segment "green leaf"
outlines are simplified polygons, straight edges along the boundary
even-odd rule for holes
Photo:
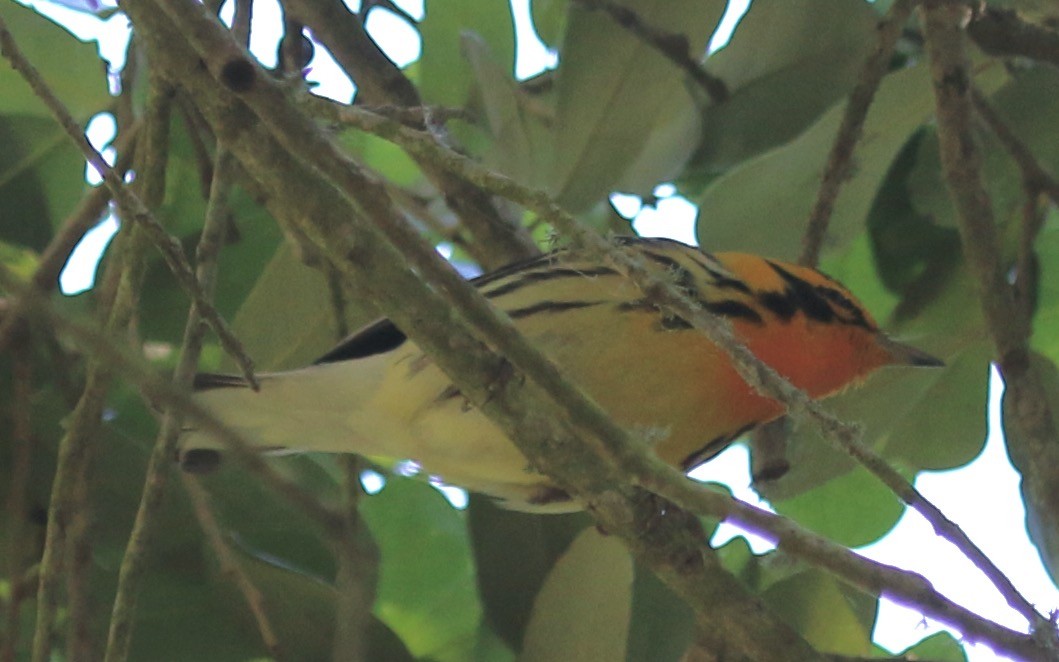
[[[489,0],[462,0],[458,2],[426,3],[426,16],[418,26],[423,40],[423,50],[419,65],[420,92],[425,103],[459,107],[466,104],[473,80],[471,66],[462,52],[461,39],[464,32],[473,32],[486,43],[498,66],[510,73],[514,70],[514,26],[510,5]]]
[[[555,565],[537,597],[520,659],[525,662],[564,660],[618,660],[625,659],[632,597],[633,566],[629,553],[619,540],[591,528],[583,531]]]
[[[947,632],[940,632],[926,638],[897,655],[902,659],[909,660],[919,659],[940,662],[966,662],[967,658],[966,653],[959,641]]]
[[[539,109],[542,104],[539,98],[534,100],[516,84],[509,73],[497,65],[489,52],[487,44],[477,35],[467,34],[463,40],[465,52],[473,70],[484,116],[492,141],[485,155],[486,163],[523,184],[532,187],[541,187],[546,181],[551,160],[549,128]]]
[[[700,210],[697,233],[700,244],[714,250],[737,248],[779,258],[794,259],[799,252],[806,222],[820,182],[820,177],[841,120],[844,104],[839,102],[801,135],[784,145],[745,162],[713,181],[699,200]],[[909,138],[931,115],[934,105],[929,70],[923,65],[891,74],[884,78],[866,119],[863,135],[855,153],[857,166],[837,199],[827,237],[827,247],[845,248],[862,231],[869,211],[892,162]],[[1004,75],[999,66],[993,65],[980,72],[976,82],[995,86]]]
[[[34,11],[15,2],[0,3],[0,17],[4,20],[26,58],[34,66],[51,89],[76,119],[86,121],[110,102],[106,79],[106,69],[95,45],[81,41],[63,28]],[[20,74],[5,64],[0,70],[0,87],[4,92],[0,97],[0,116],[22,115],[51,119],[50,112],[31,90]]]
[[[475,586],[475,569],[463,513],[453,509],[439,492],[421,481],[392,476],[380,493],[361,500],[360,511],[379,547],[381,563],[375,615],[399,635],[411,652],[418,657],[431,657],[442,662],[466,659],[476,644],[482,612]]]
[[[87,190],[84,159],[19,73],[6,64],[0,67],[0,149],[0,221],[0,239],[41,250],[50,238],[52,228],[59,226]],[[15,2],[2,2],[0,13],[27,58],[78,122],[85,123],[111,101],[107,88],[105,68],[94,45],[81,42],[64,29],[34,11]]]
[[[246,296],[233,321],[233,327],[249,353],[261,368],[272,370],[290,369],[306,365],[327,350],[337,339],[337,323],[326,278],[320,271],[306,265],[296,257],[289,242],[283,242],[276,250]],[[353,329],[377,316],[354,300],[347,302],[349,319],[355,322]]]
[[[1054,333],[1054,329],[1059,329],[1059,214],[1053,211],[1042,228],[1035,245],[1039,268],[1036,278],[1036,308],[1033,321],[1034,332],[1030,339],[1032,348],[1048,357],[1053,361],[1059,362],[1059,334]]]
[[[339,137],[339,142],[351,153],[357,156],[364,164],[377,172],[388,181],[396,186],[410,188],[420,183],[422,174],[414,160],[398,146],[386,140],[363,131],[351,129],[342,132]]]
[[[0,190],[0,239],[40,250],[48,243],[53,229],[59,227],[89,189],[85,181],[85,160],[51,118],[25,115],[0,115]]]
[[[626,659],[631,661],[648,660],[660,662],[681,660],[694,638],[694,616],[689,606],[679,598],[648,569],[637,564],[632,592],[632,613],[630,621]]]
[[[488,498],[472,494],[467,512],[478,574],[478,583],[487,624],[514,650],[521,649],[525,630],[530,619],[534,599],[557,560],[590,521],[585,514],[553,515],[545,517],[501,509]]]
[[[24,281],[28,281],[33,275],[39,263],[39,256],[34,252],[27,249],[0,241],[0,263],[13,275],[19,277]]]
[[[856,81],[866,59],[875,47],[877,15],[870,5],[859,0],[759,0],[751,4],[729,44],[706,60],[705,68],[727,84],[731,97],[722,103],[711,103],[703,111],[704,133],[692,168],[722,172],[754,155],[783,143],[799,134],[820,114],[848,92]]]
[[[530,6],[532,22],[538,36],[542,42],[552,49],[559,49],[565,29],[569,3],[568,0],[530,0]]]
[[[812,646],[823,652],[845,655],[864,656],[871,652],[871,634],[877,606],[876,599],[844,584],[824,572],[812,568],[771,585],[761,596],[776,613],[794,627]]]
[[[230,197],[229,206],[231,224],[219,257],[219,264],[214,303],[220,313],[228,320],[235,318],[237,328],[239,317],[236,312],[244,306],[244,302],[257,287],[261,272],[276,251],[281,239],[280,230],[265,210],[245,191],[236,188]],[[188,298],[158,254],[152,250],[144,288],[145,296],[141,297],[142,332],[148,340],[178,343],[183,334],[189,302]],[[186,224],[189,233],[183,237],[184,253],[192,258],[200,235],[202,216],[195,219],[182,219],[179,224]],[[262,326],[264,322],[256,321],[247,325],[259,335],[275,333],[277,327]],[[286,301],[272,299],[273,314],[283,315]],[[288,319],[287,324],[295,324],[296,320]],[[242,334],[244,329],[236,328],[237,334]],[[258,367],[269,367],[266,362]]]
[[[790,517],[809,529],[845,546],[857,547],[872,543],[891,529],[904,511],[903,505],[891,491],[863,467],[858,466],[851,471],[789,499],[772,501],[773,506],[780,514]]]
[[[558,69],[552,189],[559,202],[576,213],[586,210],[617,188],[644,189],[675,175],[688,158],[698,138],[698,120],[693,99],[685,85],[683,72],[640,38],[631,35],[603,12],[593,12],[571,5]],[[691,54],[701,53],[724,9],[723,1],[653,0],[634,4],[638,15],[649,18],[652,27],[682,35],[688,40]]]

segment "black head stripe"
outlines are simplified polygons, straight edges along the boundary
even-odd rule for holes
[[[775,262],[768,261],[769,266],[782,278],[786,286],[782,291],[761,292],[757,297],[761,304],[782,320],[787,321],[798,313],[804,314],[808,319],[821,322],[830,322],[834,321],[871,330],[876,328],[866,317],[861,308],[840,289],[836,281],[825,277],[828,282],[835,283],[836,287],[828,285],[814,285],[799,277]]]

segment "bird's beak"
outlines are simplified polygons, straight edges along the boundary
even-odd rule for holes
[[[881,333],[877,341],[879,345],[890,357],[890,365],[907,365],[929,367],[940,367],[945,365],[943,361],[915,347],[892,339]]]

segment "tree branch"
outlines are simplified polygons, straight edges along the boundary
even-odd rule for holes
[[[727,86],[722,79],[709,73],[705,68],[690,52],[690,46],[684,34],[664,31],[650,24],[632,9],[612,0],[575,0],[575,4],[591,11],[601,11],[606,14],[620,26],[655,50],[688,75],[707,94],[714,104],[726,103],[730,95]]]
[[[1054,416],[1039,377],[1031,367],[1028,344],[1030,330],[1027,316],[1020,313],[1000,261],[999,244],[991,203],[982,181],[981,156],[973,135],[970,69],[961,28],[967,8],[955,2],[933,1],[922,6],[927,51],[933,78],[942,169],[957,216],[964,254],[974,279],[987,327],[997,351],[999,368],[1007,387],[1005,398],[1010,400],[1017,415],[1012,418],[1005,417],[1005,424],[1013,424],[1020,434],[1007,436],[1013,459],[1019,454],[1017,447],[1021,440],[1027,444],[1026,452],[1036,461],[1019,466],[1031,497],[1038,499],[1039,515],[1052,518],[1051,529],[1059,532],[1059,485],[1051,468],[1059,465],[1059,449]],[[1054,635],[1054,629],[1047,619],[1039,617],[1030,620],[1032,631]]]
[[[33,66],[25,58],[3,20],[0,18],[0,49],[16,71],[23,76],[34,92],[47,106],[59,124],[83,153],[89,163],[100,174],[124,213],[124,217],[140,225],[159,250],[164,260],[181,285],[200,309],[205,320],[218,336],[223,347],[235,360],[248,382],[257,389],[257,382],[253,375],[253,364],[238,339],[198,286],[194,273],[178,241],[166,232],[141,199],[126,186],[119,175],[109,166],[98,151],[90,144],[77,122],[50,89]]]
[[[208,493],[198,482],[195,477],[185,473],[181,473],[182,482],[191,500],[196,518],[219,562],[223,573],[231,579],[243,596],[253,616],[263,643],[271,658],[278,662],[283,661],[282,649],[267,613],[264,597],[244,570],[225,541],[223,533],[210,507]]]
[[[421,107],[422,102],[415,87],[382,51],[366,31],[360,17],[352,12],[339,0],[287,0],[284,5],[289,14],[312,29],[358,86],[358,103],[377,105],[389,104],[406,107]],[[418,162],[424,173],[439,191],[474,239],[465,246],[472,255],[487,271],[540,253],[527,231],[513,220],[505,218],[486,192],[473,186],[428,162]],[[424,123],[418,128],[441,132],[441,127]]]
[[[846,104],[840,126],[829,155],[815,201],[809,216],[808,224],[802,243],[802,252],[798,263],[813,266],[817,264],[826,233],[839,192],[851,173],[854,149],[861,136],[865,119],[883,76],[888,72],[894,47],[910,15],[915,0],[895,0],[885,19],[877,25],[878,39],[876,49],[866,60],[857,83]]]
[[[128,657],[137,600],[148,568],[150,546],[156,527],[155,518],[161,507],[178,439],[183,427],[183,416],[179,410],[167,408],[156,441],[149,457],[141,499],[120,568],[108,636],[104,662],[122,662]],[[217,156],[206,216],[198,247],[197,282],[205,296],[212,298],[216,276],[219,247],[227,226],[228,207],[227,202],[232,183],[234,160],[221,148]],[[206,329],[197,305],[193,303],[189,311],[179,358],[173,377],[174,384],[180,388],[189,389],[197,367]]]

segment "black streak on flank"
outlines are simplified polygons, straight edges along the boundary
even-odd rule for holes
[[[553,313],[590,307],[598,305],[603,302],[595,301],[542,301],[530,306],[507,311],[509,316],[513,319],[518,319],[541,313]]]
[[[491,290],[483,292],[486,298],[493,298],[505,295],[532,284],[557,279],[579,277],[588,277],[606,275],[617,275],[613,269],[606,267],[600,267],[581,269],[566,267],[556,267],[544,270],[528,272],[507,283],[502,284]]]
[[[666,268],[672,275],[677,285],[687,294],[694,297],[697,293],[696,282],[692,273],[675,259],[649,251],[644,251],[643,255],[652,261]]]
[[[314,362],[314,365],[318,365],[362,358],[391,351],[397,348],[407,340],[406,335],[401,331],[388,319],[380,319],[350,336]]]
[[[750,294],[751,291],[748,285],[742,281],[726,274],[719,270],[717,266],[710,264],[705,254],[701,254],[696,252],[692,252],[687,256],[693,261],[710,276],[712,285],[720,289],[733,289],[744,294]],[[710,255],[710,259],[717,260]]]

